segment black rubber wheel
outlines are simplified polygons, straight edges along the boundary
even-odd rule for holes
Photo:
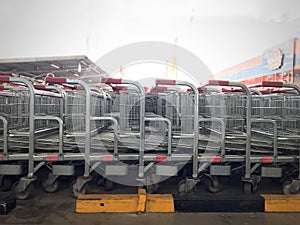
[[[185,191],[186,180],[184,179],[183,179],[179,181],[177,185],[177,191],[179,195],[183,195]]]
[[[158,184],[151,184],[153,185],[148,185],[144,188],[146,188],[146,192],[149,194],[152,194],[157,192],[158,188]]]
[[[2,181],[1,187],[0,188],[2,192],[5,192],[10,191],[13,185],[13,184],[12,180],[8,177],[4,177]]]
[[[106,179],[105,178],[104,185],[104,190],[107,191],[112,191],[113,189],[114,184],[113,181]]]
[[[32,183],[31,185],[30,183],[25,190],[19,191],[17,193],[16,189],[17,187],[20,183],[20,181],[17,181],[14,185],[14,191],[17,199],[22,200],[23,200],[27,199],[30,195],[32,191],[33,187]]]
[[[42,186],[45,192],[49,193],[53,193],[57,191],[59,187],[59,182],[57,181],[53,182],[55,183],[49,184],[45,182],[42,183]]]
[[[216,193],[220,191],[221,191],[221,187],[218,177],[214,177],[211,179],[212,178],[207,178],[207,190],[212,193]]]
[[[248,195],[252,194],[252,184],[248,182],[245,182],[243,188],[244,186],[244,193]]]
[[[289,181],[285,181],[282,186],[283,188],[283,194],[286,195],[292,194],[290,190],[292,183],[292,181],[288,180]]]
[[[85,194],[87,189],[88,184],[87,183],[83,185],[84,186],[80,189],[82,190],[79,190],[73,186],[76,184],[76,180],[74,180],[71,184],[71,188],[73,196],[76,198],[80,195],[83,194]]]

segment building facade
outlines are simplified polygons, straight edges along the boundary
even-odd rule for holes
[[[260,55],[237,65],[229,68],[214,75],[216,79],[234,81],[241,82],[249,86],[253,86],[262,82],[263,81],[281,81],[290,83],[294,83],[300,85],[300,41],[298,38],[294,38],[285,42],[272,47],[266,50]]]

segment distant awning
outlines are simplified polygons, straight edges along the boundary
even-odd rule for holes
[[[73,79],[87,79],[91,82],[99,82],[98,79],[100,77],[106,77],[109,75],[99,67],[86,56],[63,56],[59,57],[51,57],[31,58],[9,59],[0,59],[0,74],[11,74],[14,76],[24,76],[29,78],[33,78],[38,81],[42,81],[45,76],[50,73],[55,74],[55,77],[67,77]]]

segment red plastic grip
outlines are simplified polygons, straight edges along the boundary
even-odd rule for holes
[[[34,88],[38,90],[49,90],[45,88],[47,87],[44,85],[34,85]]]
[[[222,88],[221,91],[224,92],[244,92],[244,90],[239,88],[240,89],[230,89]]]
[[[157,79],[156,81],[156,85],[176,85],[176,80],[171,80],[161,79]]]
[[[102,157],[102,161],[106,162],[110,162],[113,161],[113,155],[109,154],[110,155],[103,155]]]
[[[221,157],[219,156],[210,156],[210,162],[213,163],[220,163],[221,161]]]
[[[78,85],[74,85],[74,90],[84,90],[84,88],[82,86]]]
[[[203,86],[204,87],[198,87],[197,89],[199,93],[200,93],[210,90],[208,89],[207,88]],[[191,89],[191,91],[192,91],[192,90]]]
[[[283,87],[283,82],[271,81],[262,81],[262,86],[265,87],[276,87],[280,88]]]
[[[46,77],[45,81],[46,83],[61,84],[67,83],[67,78],[63,77]]]
[[[153,88],[151,90],[159,92],[163,92],[168,90],[168,88],[166,87],[158,87],[160,86]]]
[[[159,92],[155,90],[151,90],[149,94],[154,95],[158,95],[159,93]]]
[[[101,83],[112,84],[121,84],[122,83],[122,79],[112,78],[101,78]]]
[[[208,83],[209,85],[218,86],[229,86],[229,81],[215,80],[209,80]]]
[[[113,89],[114,91],[127,90],[127,86],[117,86],[113,87]]]
[[[262,163],[267,164],[273,163],[273,157],[271,156],[262,156]]]
[[[10,76],[0,76],[0,82],[2,82],[3,84],[3,82],[7,83],[10,82]]]
[[[58,155],[56,154],[50,154],[46,156],[46,161],[49,162],[53,162],[58,161]]]
[[[4,160],[3,159],[3,155],[1,153],[0,155],[0,161]]]
[[[156,162],[163,162],[167,160],[167,156],[165,155],[156,155]]]
[[[272,92],[272,90],[270,89],[266,89],[268,90],[260,90],[260,93],[263,94],[271,94]]]

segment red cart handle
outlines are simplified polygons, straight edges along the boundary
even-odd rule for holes
[[[2,83],[6,83],[10,82],[10,76],[0,76],[0,82]]]
[[[127,86],[114,86],[116,87],[112,87],[114,91],[127,90]]]
[[[34,85],[34,88],[38,90],[50,90],[48,89],[47,89],[45,85]]]
[[[157,79],[156,81],[156,85],[176,85],[176,80],[171,80],[161,79]]]
[[[151,90],[160,92],[164,92],[168,90],[168,88],[166,87],[158,86],[156,87],[151,89]]]
[[[100,80],[101,83],[112,84],[121,84],[122,83],[122,79],[112,78],[101,78],[101,82]]]
[[[63,84],[67,83],[67,78],[63,77],[46,77],[45,81],[46,83],[59,84]]]
[[[215,80],[209,80],[208,83],[209,85],[216,86],[229,86],[229,81]]]
[[[262,86],[265,87],[276,87],[280,88],[283,87],[283,82],[273,81],[262,81]]]

